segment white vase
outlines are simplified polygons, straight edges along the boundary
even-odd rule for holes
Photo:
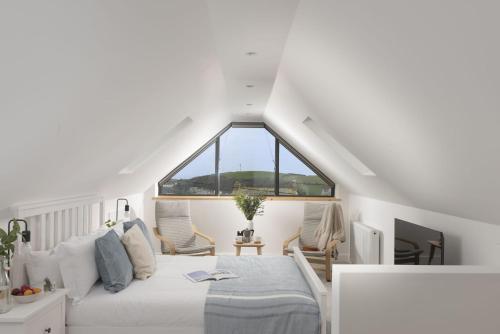
[[[25,266],[29,259],[29,256],[31,252],[31,247],[29,242],[23,242],[18,238],[15,251],[11,260],[10,272],[9,276],[12,287],[20,287],[28,282]]]
[[[253,220],[247,220],[247,229],[249,230],[253,230],[254,228]]]

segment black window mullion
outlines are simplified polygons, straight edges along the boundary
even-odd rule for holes
[[[219,171],[220,151],[220,137],[217,137],[215,143],[215,194],[217,197],[220,193],[220,182]]]
[[[278,138],[275,137],[275,196],[279,196],[279,142]]]

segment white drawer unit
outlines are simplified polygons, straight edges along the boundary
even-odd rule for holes
[[[45,296],[39,300],[29,304],[16,304],[12,310],[4,314],[0,314],[0,333],[17,334],[65,334],[65,302],[67,290],[60,289],[55,292]]]

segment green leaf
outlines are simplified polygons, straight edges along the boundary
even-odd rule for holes
[[[13,226],[13,227],[11,232],[15,232],[15,234],[21,233],[20,232],[20,226],[18,222],[16,221],[18,220],[15,220]]]
[[[10,234],[3,240],[3,244],[6,245],[8,245],[14,242],[17,238],[17,234],[11,234],[13,233]]]

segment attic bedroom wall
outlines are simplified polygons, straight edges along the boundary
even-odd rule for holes
[[[335,1],[300,1],[282,58],[280,72],[307,103],[304,116],[311,110],[336,139],[372,170],[380,180],[398,194],[394,197],[378,186],[360,187],[349,179],[335,178],[357,194],[476,220],[500,224],[500,217],[497,213],[497,198],[500,191],[500,154],[500,139],[498,129],[500,121],[498,88],[500,84],[500,45],[497,41],[500,25],[497,15],[500,9],[500,3],[496,1],[445,0],[441,1]],[[273,97],[266,113],[284,124],[290,116],[286,115],[288,109],[277,103],[271,108]],[[279,91],[279,77],[274,89]],[[303,138],[300,132],[294,136]],[[300,118],[293,123],[303,122]]]
[[[245,228],[245,220],[243,215],[236,207],[233,200],[191,200],[190,204],[193,223],[204,233],[216,239],[218,254],[234,254],[233,242],[237,231]],[[267,255],[277,255],[282,254],[282,245],[283,241],[298,230],[302,223],[304,201],[292,201],[280,200],[278,201],[268,201],[264,203],[264,214],[254,218],[254,227],[256,235],[260,235],[266,244],[263,253]],[[341,186],[337,186],[335,195],[342,199],[341,204],[344,211],[344,219],[346,223],[346,242],[339,247],[339,259],[349,261],[349,239],[348,208],[349,193]],[[155,203],[152,199],[155,194],[155,184],[144,194],[144,220],[151,230],[155,223]],[[255,254],[254,248],[247,250],[242,250],[242,254],[247,253]],[[155,245],[159,251],[159,242],[155,240]]]
[[[286,76],[285,72],[280,70],[267,110],[264,116],[267,123],[274,128],[288,141],[301,152],[305,152],[312,161],[335,180],[350,185],[345,191],[348,195],[348,225],[353,221],[360,221],[377,229],[382,232],[381,249],[381,264],[393,264],[393,257],[394,219],[399,218],[417,224],[439,230],[445,233],[446,243],[446,261],[450,264],[465,264],[476,265],[481,264],[498,265],[500,261],[496,255],[500,250],[500,226],[488,223],[421,209],[379,177],[362,176],[347,163],[333,148],[316,136],[301,122],[307,117],[321,121],[313,104],[306,100]]]
[[[421,209],[414,207],[397,204],[357,195],[351,195],[349,199],[349,221],[360,221],[381,231],[381,264],[394,264],[394,219],[396,218],[444,232],[445,244],[445,260],[448,265],[500,265],[500,230],[500,226]]]
[[[495,43],[499,26],[496,14],[500,8],[498,2],[472,2],[463,0],[425,1],[410,2],[391,0],[353,2],[320,0],[312,2],[301,1],[297,10],[265,117],[267,122],[299,149],[309,153],[314,161],[351,192],[350,216],[383,230],[383,263],[392,263],[393,225],[396,217],[441,230],[449,237],[448,257],[453,263],[474,264],[498,264],[498,258],[500,232],[497,199],[500,190],[498,174],[500,163],[496,153],[499,149],[498,125],[500,121],[498,91],[500,44]],[[361,176],[339,156],[333,147],[321,140],[302,123],[307,116],[320,124],[338,142],[375,172],[375,177]]]

